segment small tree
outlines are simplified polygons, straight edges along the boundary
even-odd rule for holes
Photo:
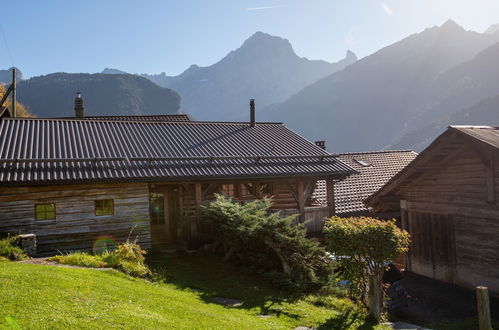
[[[305,229],[302,225],[292,226],[293,217],[282,217],[276,212],[269,212],[272,203],[271,199],[267,198],[242,204],[218,194],[215,200],[203,206],[203,217],[212,224],[215,246],[223,245],[225,252],[225,260],[237,261],[242,264],[258,270],[268,275],[272,274],[275,281],[296,291],[310,291],[327,283],[333,269],[332,263],[325,250],[316,242],[307,238]]]
[[[365,305],[368,305],[371,315],[379,319],[383,299],[381,281],[383,273],[387,264],[395,259],[402,253],[407,251],[410,243],[409,234],[395,225],[395,221],[383,221],[366,217],[359,217],[347,218],[333,217],[326,221],[324,231],[328,242],[329,250],[335,255],[339,262],[345,279],[349,280],[351,293],[360,299]],[[366,294],[369,294],[368,304],[366,304]]]

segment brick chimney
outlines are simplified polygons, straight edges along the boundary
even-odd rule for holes
[[[255,101],[254,99],[250,99],[250,127],[254,127],[256,123],[255,118]]]
[[[315,141],[315,144],[319,147],[325,150],[326,148],[325,141]]]
[[[74,106],[75,114],[75,118],[83,118],[84,116],[84,112],[83,99],[81,93],[82,92],[77,92],[76,95],[74,102],[75,102],[75,108]]]

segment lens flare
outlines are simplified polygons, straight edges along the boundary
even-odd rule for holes
[[[102,253],[108,251],[114,251],[116,248],[118,244],[119,243],[110,236],[99,236],[95,241],[93,245],[93,251],[97,253]]]

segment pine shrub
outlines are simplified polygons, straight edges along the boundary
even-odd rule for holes
[[[211,223],[216,246],[221,246],[225,255],[225,260],[237,263],[244,267],[256,269],[277,286],[297,292],[309,292],[317,290],[331,281],[333,272],[333,265],[325,250],[316,242],[307,238],[305,228],[300,224],[293,227],[294,216],[282,218],[278,212],[268,212],[272,204],[271,198],[266,198],[242,204],[217,194],[215,200],[203,206],[203,217]]]

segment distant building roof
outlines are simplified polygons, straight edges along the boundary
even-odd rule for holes
[[[397,150],[395,151],[385,151],[358,153],[348,153],[336,154],[337,158],[344,163],[355,170],[358,174],[353,174],[344,180],[334,184],[334,195],[337,215],[343,215],[367,212],[368,208],[364,205],[363,201],[384,185],[395,175],[409,164],[417,155],[415,152],[407,150]],[[314,196],[316,200],[322,204],[326,204],[326,189],[324,181],[319,181]]]
[[[5,118],[0,121],[0,182],[6,184],[86,182],[103,181],[136,181],[176,180],[194,178],[244,178],[314,176],[319,178],[344,177],[353,172],[351,168],[317,146],[298,135],[281,124],[271,123],[259,123],[253,128],[247,123],[221,123],[184,121],[172,122],[128,121],[77,119]]]

